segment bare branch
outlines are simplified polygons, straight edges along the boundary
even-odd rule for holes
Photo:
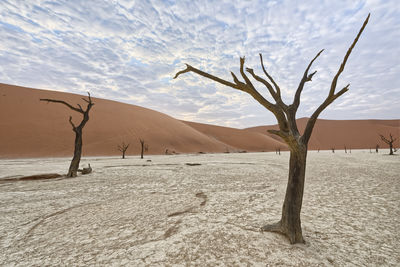
[[[70,116],[69,119],[69,121],[75,131],[76,127],[72,121],[72,116]]]
[[[249,92],[249,91],[245,83],[241,82],[233,72],[231,72],[231,77],[232,75],[233,80],[237,86],[236,90],[237,89],[241,91],[248,92]]]
[[[398,138],[394,138],[394,140],[392,134],[389,134],[390,138],[390,140],[384,137],[383,135],[379,134],[380,138],[381,136],[382,141],[383,141],[388,144],[395,142],[397,139]]]
[[[313,76],[316,72],[315,70],[313,73],[309,74],[308,73],[313,63],[320,55],[324,50],[323,48],[322,50],[317,53],[317,54],[311,61],[307,67],[297,89],[295,95],[293,102],[293,106],[294,106],[296,111],[299,106],[301,93],[303,89],[306,82],[311,81]]]
[[[254,87],[251,83],[244,83],[239,80],[232,71],[231,74],[235,83],[229,82],[225,80],[215,76],[202,71],[187,64],[186,65],[186,69],[180,71],[175,75],[174,79],[178,77],[181,74],[188,72],[193,72],[222,84],[238,90],[243,91],[248,93],[263,106],[275,114],[279,112],[278,111],[275,105],[271,103],[260,94]],[[241,65],[244,64],[244,58],[241,58]],[[247,78],[244,78],[248,80],[247,75],[243,75]],[[242,68],[241,72],[242,71],[244,73]]]
[[[281,92],[280,88],[276,83],[272,77],[268,74],[264,66],[263,61],[262,55],[260,52],[259,57],[260,55],[260,60],[262,68],[264,73],[272,83],[274,86],[276,90],[277,95],[280,97],[281,97]]]
[[[126,151],[128,148],[130,144],[128,144],[126,145],[123,141],[122,144],[117,146],[118,150],[122,152]]]
[[[347,51],[345,56],[336,75],[334,77],[332,81],[330,90],[329,95],[333,95],[335,91],[337,83],[337,81],[340,75],[343,71],[346,63],[350,55],[358,40],[366,26],[370,17],[370,14],[368,14],[368,15],[357,35],[353,42]]]
[[[311,136],[312,131],[317,119],[321,112],[339,97],[349,90],[348,87],[351,85],[349,84],[342,89],[337,93],[331,96],[328,96],[324,102],[317,108],[308,121],[306,127],[304,131],[303,138],[302,136],[303,141],[308,142],[308,141]]]
[[[82,112],[83,113],[84,112],[80,104],[77,104],[77,105]]]
[[[245,57],[240,57],[240,72],[242,76],[245,81],[247,86],[251,88],[250,89],[255,91],[256,90],[255,88],[249,79],[246,75],[244,71],[244,67]]]
[[[180,71],[175,75],[174,79],[178,77],[181,74],[188,72],[194,72],[202,76],[210,79],[227,86],[237,89],[239,89],[237,85],[233,83],[222,79],[215,76],[202,71],[191,66],[187,64],[186,63],[187,68],[184,70]]]
[[[272,134],[276,135],[282,138],[282,139],[286,139],[288,136],[288,134],[280,130],[276,130],[270,129],[266,131]]]
[[[277,95],[272,86],[269,82],[259,76],[255,74],[253,69],[249,68],[246,68],[246,71],[250,73],[253,77],[253,78],[259,82],[260,82],[266,86],[271,95],[274,99],[276,101],[277,101],[276,99]]]
[[[320,113],[336,99],[342,95],[347,92],[350,84],[346,85],[342,90],[335,94],[336,87],[338,78],[343,71],[348,58],[362,33],[366,26],[369,19],[370,15],[369,13],[363,24],[361,28],[353,42],[347,51],[345,56],[337,73],[332,81],[330,90],[328,95],[325,100],[317,109],[312,115],[308,121],[303,135],[301,138],[303,142],[307,143],[311,136],[312,131],[316,121]]]
[[[40,101],[45,101],[49,103],[49,102],[56,103],[60,103],[65,105],[71,109],[77,112],[82,113],[83,113],[83,111],[75,107],[74,107],[68,103],[64,101],[60,100],[48,99],[40,99]]]

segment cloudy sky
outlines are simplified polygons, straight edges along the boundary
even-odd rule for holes
[[[339,81],[338,90],[350,83],[350,90],[322,113],[320,118],[335,119],[392,119],[400,117],[400,10],[398,1],[372,0],[337,1],[305,0],[301,1],[243,0],[184,0],[180,1],[164,0],[87,0],[1,0],[0,8],[0,82],[23,86],[84,94],[89,90],[93,96],[121,101],[153,109],[181,119],[241,128],[276,123],[274,116],[246,94],[223,86],[191,73],[186,73],[173,81],[174,74],[185,67],[186,63],[231,81],[230,70],[239,73],[239,56],[246,56],[246,65],[261,75],[258,53],[263,53],[266,68],[283,90],[284,100],[291,101],[306,66],[319,50],[326,49],[313,66],[312,71],[318,70],[312,81],[306,85],[302,97],[302,103],[297,117],[309,116],[327,95],[331,80],[336,72],[348,47],[356,35],[368,13],[371,12],[371,19],[352,54]],[[267,95],[266,87],[258,86],[260,92]]]

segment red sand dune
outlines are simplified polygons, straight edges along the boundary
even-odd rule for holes
[[[103,99],[93,98],[95,104],[90,113],[90,119],[84,129],[83,156],[106,155],[120,155],[117,145],[123,142],[130,143],[127,155],[140,153],[140,147],[139,138],[144,139],[149,146],[149,154],[164,154],[166,149],[180,153],[254,151],[273,151],[278,147],[282,148],[286,147],[279,139],[266,133],[266,129],[274,126],[264,126],[246,129],[237,129],[190,122],[181,121],[156,111],[136,106]],[[61,104],[41,102],[39,98],[52,98],[66,101],[73,105],[79,104],[84,105],[83,96],[67,93],[0,84],[0,158],[38,157],[71,156],[73,150],[74,134],[68,121],[70,114],[77,124],[82,115]],[[335,121],[319,120],[317,124],[311,140],[311,149],[330,149],[333,145],[337,149],[342,149],[345,145],[352,148],[364,148],[375,147],[376,143],[383,147],[383,143],[379,140],[378,133],[399,135],[400,126],[400,120],[382,121],[369,120],[365,121]],[[300,119],[300,129],[304,124],[306,119]]]
[[[184,121],[184,123],[214,139],[222,142],[228,145],[227,148],[232,147],[239,149],[239,151],[271,151],[277,148],[287,148],[286,144],[271,137],[262,133],[254,131],[249,131],[245,129],[239,129],[231,128],[199,123]]]
[[[381,134],[388,138],[390,133],[395,137],[399,137],[395,142],[395,147],[399,147],[400,132],[400,120],[332,120],[318,119],[315,125],[309,144],[309,150],[315,150],[319,149],[326,150],[334,148],[344,150],[345,146],[352,149],[375,149],[377,144],[382,148],[386,148],[389,146],[380,139],[379,134]],[[262,126],[249,128],[246,130],[262,133],[277,139],[278,141],[281,138],[268,133],[267,132],[268,129],[278,129],[277,125],[271,126]],[[304,131],[308,118],[302,118],[297,120],[297,122],[300,133]]]
[[[220,135],[225,138],[211,137],[186,123],[161,113],[141,107],[103,99],[93,98],[94,105],[90,112],[90,118],[84,129],[84,136],[83,155],[120,155],[117,145],[123,142],[131,144],[126,154],[138,154],[140,150],[139,138],[143,138],[149,147],[149,154],[164,154],[166,149],[180,153],[217,152],[246,150],[251,151],[274,150],[277,142],[267,136],[257,133],[234,129],[221,127]],[[63,100],[73,105],[80,104],[85,107],[85,103],[81,98],[85,96],[53,91],[33,89],[10,85],[0,84],[0,158],[71,156],[73,151],[74,134],[68,121],[69,116],[73,115],[73,121],[79,123],[82,115],[61,104],[41,102],[39,98],[46,98]],[[242,131],[243,142],[223,143],[232,130],[234,134]],[[264,141],[257,146],[255,141],[249,142],[255,136]]]

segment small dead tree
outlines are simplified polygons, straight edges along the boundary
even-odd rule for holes
[[[377,144],[375,148],[377,154],[379,151],[379,145]]]
[[[141,148],[141,159],[143,159],[143,156],[145,148],[145,141],[141,139],[140,138]]]
[[[313,129],[319,115],[326,108],[334,101],[349,90],[349,84],[336,93],[337,82],[354,47],[368,22],[370,14],[368,15],[356,37],[347,51],[345,56],[337,72],[332,81],[328,95],[321,105],[316,109],[307,123],[303,135],[300,134],[296,121],[296,113],[300,104],[300,97],[304,87],[305,83],[311,81],[316,72],[309,73],[312,64],[323,51],[318,52],[308,65],[299,84],[294,97],[293,103],[288,105],[283,102],[281,95],[281,89],[275,81],[269,74],[264,67],[262,55],[260,54],[261,67],[267,79],[260,77],[250,68],[244,68],[245,61],[245,57],[240,58],[240,73],[244,81],[240,81],[235,74],[231,72],[233,82],[225,80],[187,64],[185,69],[176,73],[175,78],[184,73],[192,72],[221,84],[249,94],[257,101],[268,110],[274,114],[278,122],[279,130],[269,130],[269,132],[279,136],[285,141],[288,146],[290,151],[289,170],[288,181],[284,203],[283,203],[281,219],[277,223],[265,225],[260,229],[263,231],[271,231],[280,233],[288,237],[291,243],[304,243],[302,233],[300,215],[302,205],[305,175],[308,144]],[[267,88],[275,103],[271,102],[258,92],[253,84],[245,72],[249,74],[257,81],[264,85]]]
[[[117,147],[120,152],[122,152],[122,159],[125,159],[125,154],[130,144],[125,144],[123,141],[122,144]]]
[[[396,138],[393,139],[393,138],[392,134],[389,134],[390,139],[385,138],[384,136],[380,134],[381,140],[385,142],[385,143],[389,145],[390,152],[389,155],[394,155],[393,150],[393,143],[398,139]]]
[[[345,153],[347,153],[347,147],[345,146],[344,145]]]
[[[75,107],[66,102],[61,100],[47,99],[40,99],[40,101],[44,101],[48,102],[64,104],[71,109],[82,114],[83,118],[79,125],[77,127],[72,121],[72,116],[69,117],[69,121],[75,134],[74,155],[70,165],[69,170],[66,177],[76,177],[79,167],[82,151],[82,132],[84,127],[89,119],[89,112],[94,104],[92,101],[89,91],[88,93],[88,99],[82,98],[87,104],[86,110],[84,110],[80,104],[77,104],[78,107]]]
[[[332,149],[331,147],[332,153],[335,153],[335,148],[333,147]]]

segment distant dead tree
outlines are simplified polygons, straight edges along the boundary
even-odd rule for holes
[[[347,51],[338,71],[332,80],[329,92],[326,98],[320,106],[316,109],[307,123],[303,135],[300,134],[296,121],[296,113],[300,104],[300,96],[303,90],[305,83],[311,81],[316,71],[309,73],[312,63],[319,57],[323,50],[319,51],[315,57],[309,63],[299,84],[294,97],[293,103],[288,105],[283,102],[281,95],[281,89],[275,81],[269,74],[264,67],[262,55],[260,54],[261,67],[267,79],[260,77],[250,68],[244,68],[245,61],[245,57],[240,58],[240,73],[244,81],[240,81],[235,74],[231,72],[233,82],[218,77],[187,64],[185,69],[176,73],[175,78],[184,73],[192,72],[221,84],[249,94],[264,107],[274,114],[278,122],[279,130],[269,130],[269,132],[279,136],[285,141],[290,150],[289,172],[288,183],[280,221],[274,224],[265,225],[260,229],[263,231],[271,231],[280,233],[288,237],[291,243],[303,243],[304,241],[302,234],[300,215],[302,205],[308,143],[313,129],[318,117],[323,110],[339,97],[349,90],[349,84],[338,92],[335,92],[339,76],[343,71],[346,63],[350,55],[360,36],[368,22],[370,15],[368,15],[356,37]],[[245,72],[245,70],[257,81],[261,83],[267,88],[275,103],[271,102],[259,93]]]
[[[281,155],[280,150],[280,148],[277,148],[276,150],[276,154]]]
[[[379,145],[377,144],[375,148],[377,154],[379,151],[378,152],[379,149]]]
[[[122,152],[122,159],[125,159],[125,154],[130,144],[125,144],[123,141],[122,144],[117,147],[120,152]]]
[[[335,148],[333,147],[332,149],[331,147],[332,153],[335,153]]]
[[[141,159],[143,159],[144,152],[145,148],[145,141],[141,139],[139,139],[141,144]]]
[[[76,177],[79,166],[80,161],[82,152],[82,131],[84,127],[89,119],[89,112],[94,104],[92,101],[89,91],[88,93],[88,99],[82,98],[87,104],[86,110],[84,110],[80,104],[77,104],[78,107],[75,107],[66,102],[61,100],[47,99],[40,99],[40,101],[43,101],[55,103],[60,103],[65,105],[71,109],[82,114],[83,118],[79,125],[77,127],[72,121],[72,116],[69,117],[69,121],[75,134],[75,138],[74,155],[70,165],[67,177]]]
[[[389,155],[393,155],[393,145],[394,141],[398,140],[396,139],[398,138],[394,138],[394,140],[392,134],[389,134],[390,139],[385,138],[384,136],[380,134],[379,136],[380,136],[382,141],[384,141],[387,145],[388,143],[390,151]]]
[[[345,146],[344,145],[345,153],[347,153],[347,147]]]

